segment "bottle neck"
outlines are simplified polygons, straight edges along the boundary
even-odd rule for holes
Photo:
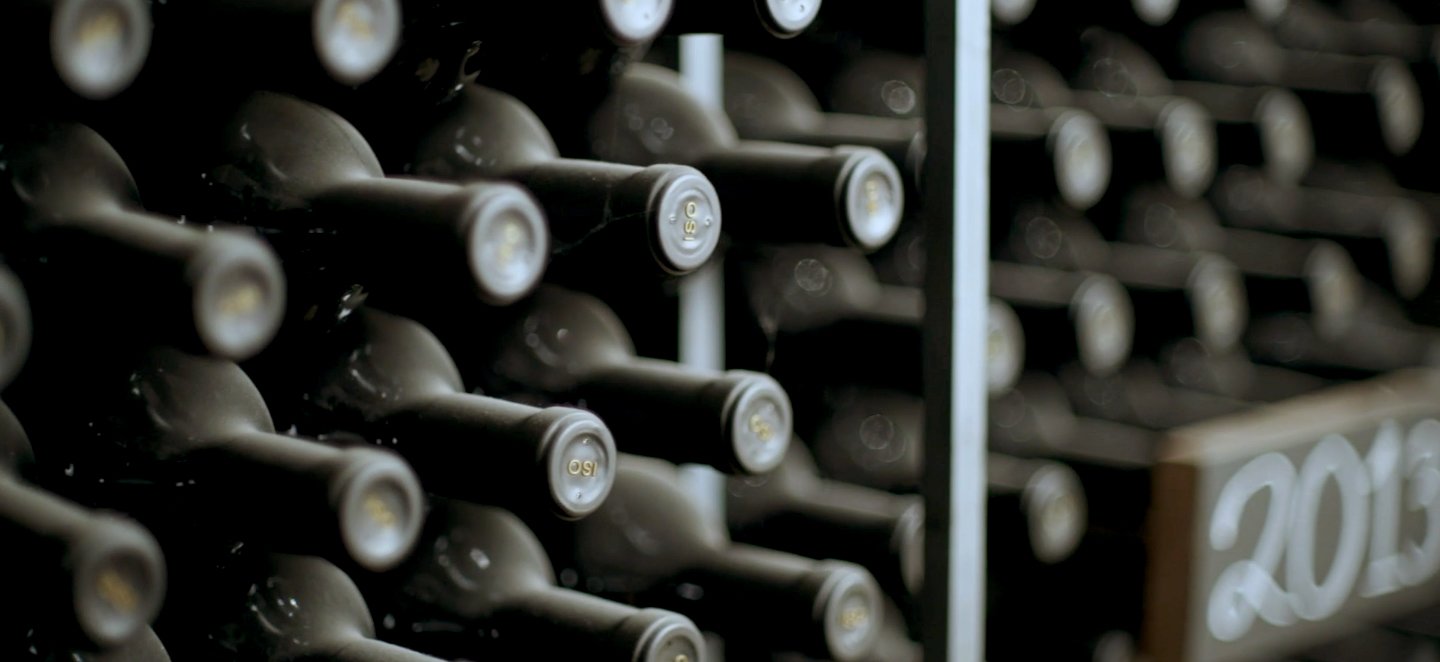
[[[745,141],[731,148],[708,152],[692,164],[711,180],[725,204],[727,234],[741,241],[819,243],[856,247],[871,252],[887,242],[897,229],[905,198],[898,168],[880,152],[868,147],[836,149],[781,143]]]
[[[205,496],[179,508],[182,513],[202,508],[213,522],[226,528],[215,533],[261,539],[279,551],[349,559],[376,570],[391,567],[410,549],[419,533],[423,496],[411,469],[391,454],[367,448],[338,448],[254,429],[240,429],[204,441],[201,446],[184,450],[168,464],[167,476],[199,490]]]
[[[1275,82],[1284,87],[1308,90],[1370,94],[1372,81],[1377,68],[1375,59],[1312,51],[1300,51],[1284,49],[1282,53],[1283,68],[1280,80]]]
[[[657,457],[676,463],[702,463],[735,473],[764,473],[779,464],[790,441],[793,419],[789,399],[779,384],[766,375],[742,371],[712,372],[684,366],[668,361],[637,358],[595,369],[582,380],[572,395],[598,413],[622,442],[627,453]],[[687,440],[681,444],[674,443],[676,438]]]
[[[278,326],[283,297],[283,275],[270,249],[253,238],[227,232],[206,232],[181,225],[172,219],[101,202],[35,230],[34,247],[44,262],[44,286],[72,296],[77,289],[91,300],[98,281],[112,292],[143,293],[140,297],[98,297],[99,305],[115,313],[143,320],[146,332],[162,336],[164,342],[225,357],[247,358],[267,342]],[[66,316],[74,314],[63,309],[51,311]]]
[[[1225,229],[1221,235],[1222,239],[1217,246],[1195,246],[1190,248],[1202,250],[1215,249],[1234,263],[1242,272],[1277,278],[1288,278],[1299,279],[1304,277],[1306,265],[1311,259],[1316,241],[1280,236],[1252,230]]]
[[[682,274],[695,270],[711,257],[718,244],[722,220],[718,196],[708,179],[691,167],[674,165],[655,165],[643,167],[574,159],[553,159],[510,170],[505,174],[527,187],[540,201],[556,241],[556,256],[569,261],[582,252],[612,269],[635,263],[656,265],[663,273]]]
[[[913,515],[914,499],[837,481],[817,480],[811,490],[788,490],[775,494],[770,505],[775,513],[830,533],[826,538],[832,541],[847,538],[878,542],[881,549],[888,548],[902,520]],[[737,523],[732,516],[732,525]]]
[[[527,513],[555,513],[567,519],[579,517],[598,507],[611,488],[616,451],[609,430],[595,416],[583,411],[559,407],[539,408],[482,396],[460,393],[442,393],[411,401],[401,408],[373,421],[366,436],[401,453],[426,479],[426,488],[439,494],[468,501],[496,504]]]
[[[819,126],[809,133],[807,142],[828,147],[851,145],[872,147],[881,151],[896,164],[903,167],[915,158],[911,151],[915,142],[924,129],[924,121],[916,119],[890,118],[844,113],[825,113]]]
[[[1196,100],[1219,122],[1252,122],[1256,118],[1257,108],[1267,93],[1271,92],[1274,88],[1257,87],[1195,81],[1175,81],[1174,86],[1174,94]]]
[[[563,659],[585,649],[598,658],[633,659],[643,650],[645,629],[634,627],[634,623],[648,615],[634,607],[578,592],[549,585],[540,585],[515,597],[510,603],[501,606],[495,616],[496,625],[512,625],[525,639],[524,648],[549,659]]]
[[[1085,275],[1065,271],[993,260],[990,264],[990,281],[992,285],[992,295],[1004,301],[1019,310],[1024,309],[1043,308],[1047,309],[1068,307],[1085,281]]]
[[[778,648],[821,657],[842,657],[850,649],[868,650],[882,617],[879,591],[870,575],[856,566],[838,562],[822,562],[757,547],[735,544],[700,557],[678,580],[695,584],[704,595],[693,603],[692,614],[700,626],[724,635],[756,637]],[[755,621],[772,624],[763,633],[755,632]]]
[[[918,497],[896,495],[836,481],[817,480],[807,489],[792,489],[763,494],[731,489],[727,513],[732,534],[737,541],[790,552],[813,558],[831,557],[856,563],[872,571],[883,586],[900,594],[917,594],[923,581],[923,505]],[[759,502],[747,505],[747,499]]]
[[[14,476],[0,476],[0,526],[8,532],[6,539],[13,541],[7,545],[11,552],[30,557],[39,564],[48,558],[59,558],[60,549],[68,545],[65,541],[76,538],[93,523],[93,516],[77,506],[37,488],[24,483]]]
[[[59,628],[65,635],[103,647],[114,646],[131,637],[155,616],[162,598],[165,574],[159,548],[149,533],[127,521],[92,513],[59,497],[6,476],[0,478],[0,533],[7,542],[7,559],[28,569],[16,588],[37,597],[30,606],[40,609],[48,626]],[[21,616],[8,609],[0,610],[12,616]]]
[[[1099,271],[1111,276],[1124,285],[1154,290],[1185,290],[1200,257],[1192,253],[1117,242],[1109,245],[1108,258],[1103,264],[1095,265]]]
[[[397,279],[406,284],[422,280],[432,287],[443,282],[476,283],[475,262],[480,249],[475,231],[481,208],[476,190],[451,184],[407,179],[367,177],[348,180],[325,188],[309,200],[314,213],[304,218],[309,227],[286,230],[332,233],[344,250],[327,252],[326,258],[342,259],[345,267],[374,281]],[[407,238],[398,243],[394,237],[401,233]]]

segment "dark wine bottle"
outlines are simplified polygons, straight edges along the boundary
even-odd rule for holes
[[[1174,94],[1173,82],[1161,60],[1173,45],[1156,40],[1174,38],[1166,34],[1171,31],[1131,33],[1090,26],[1079,33],[1078,47],[1067,50],[1053,63],[1068,74],[1077,88],[1102,92],[1118,96],[1153,96]]]
[[[818,100],[800,76],[777,61],[732,51],[726,54],[724,64],[725,110],[742,139],[780,141],[827,147],[862,145],[876,148],[886,154],[904,173],[912,190],[918,190],[926,149],[922,121],[915,119],[889,118],[857,114],[824,112]]]
[[[1300,182],[1313,164],[1315,144],[1308,113],[1305,106],[1295,94],[1283,88],[1240,86],[1189,81],[1176,81],[1173,85],[1175,94],[1195,101],[1205,107],[1215,119],[1219,163],[1227,165],[1244,165],[1261,168],[1273,181],[1289,184]]]
[[[1148,563],[1145,543],[1150,524],[1156,467],[1164,433],[1102,419],[1073,415],[1063,388],[1054,376],[1028,372],[1014,391],[991,401],[990,449],[1022,457],[1060,462],[1072,471],[1086,498],[1088,526],[1084,538],[1071,557],[1059,564],[1007,563],[1007,558],[998,556],[991,573],[992,593],[1010,608],[1032,604],[1035,590],[1055,590],[1057,596],[1072,596],[1091,606],[1077,611],[1074,603],[1056,612],[1111,617],[1133,613],[1143,594],[1144,566]],[[1028,422],[1046,419],[1068,419],[1070,424],[1053,429],[1041,429]],[[1036,438],[1016,434],[1027,430],[1040,433]]]
[[[337,329],[299,341],[286,352],[264,357],[254,371],[266,391],[284,395],[274,399],[290,403],[299,427],[317,433],[339,429],[401,454],[426,477],[426,489],[445,496],[501,505],[529,514],[552,513],[564,518],[584,518],[603,502],[611,487],[616,449],[609,428],[591,413],[564,407],[542,408],[466,393],[454,361],[433,334],[414,321],[367,307],[351,314]]]
[[[1368,163],[1342,162],[1330,159],[1318,160],[1303,182],[1304,186],[1364,195],[1404,198],[1420,206],[1429,218],[1440,218],[1440,193],[1410,188],[1395,178],[1396,173],[1384,164],[1373,162]]]
[[[37,451],[56,484],[93,501],[111,504],[135,515],[164,538],[173,537],[203,545],[240,544],[347,559],[374,571],[394,566],[409,552],[419,531],[424,506],[423,495],[412,470],[393,453],[369,448],[341,449],[276,433],[261,393],[235,363],[156,348],[137,359],[95,360],[100,365],[81,388],[60,379],[38,379],[23,392],[26,408],[16,408],[47,441]],[[60,412],[52,406],[58,396],[76,403]]]
[[[992,26],[999,29],[1003,29],[1026,21],[1034,11],[1038,0],[991,0],[990,7]]]
[[[770,36],[786,39],[794,37],[809,29],[820,14],[822,0],[754,0],[738,2],[698,2],[679,0],[666,31],[673,34],[692,33],[716,33],[754,38],[761,28]]]
[[[1006,46],[997,47],[992,68],[1043,86],[1033,101],[1064,97],[1066,103],[1093,113],[1107,129],[1115,158],[1115,172],[1110,180],[1110,209],[1136,184],[1159,180],[1186,197],[1200,196],[1214,178],[1216,153],[1214,120],[1202,105],[1164,89],[1168,80],[1158,67],[1142,70],[1123,67],[1107,54],[1106,30],[1088,29],[1075,39],[1050,36],[1032,43],[1038,54],[1054,61],[1061,72],[1023,56],[1011,56]],[[1054,91],[1054,75],[1071,71],[1071,90],[1066,96]]]
[[[1110,184],[1112,173],[1112,149],[1109,136],[1098,119],[1088,112],[1069,108],[1034,108],[992,103],[990,117],[992,192],[1001,202],[1038,197],[1055,197],[1072,207],[1082,210],[1091,207],[1103,197]]]
[[[394,56],[402,34],[401,0],[265,0],[237,2],[233,0],[179,0],[155,3],[156,43],[156,67],[170,73],[185,73],[203,61],[203,72],[229,86],[240,86],[241,82],[276,84],[282,81],[297,92],[331,80],[345,86],[361,85],[379,73]],[[191,83],[206,84],[203,79]]]
[[[339,568],[322,558],[279,554],[245,553],[208,568],[188,567],[184,584],[169,603],[159,628],[179,659],[224,659],[238,662],[324,660],[331,662],[440,662],[437,658],[378,640],[371,612],[355,583]]]
[[[675,165],[635,166],[562,158],[551,136],[537,117],[514,97],[488,88],[467,84],[444,109],[407,159],[410,170],[419,176],[458,180],[472,180],[489,177],[515,180],[530,190],[543,208],[559,255],[590,249],[593,256],[602,257],[607,269],[621,267],[631,256],[650,257],[665,273],[680,274],[691,272],[706,262],[718,246],[721,228],[721,208],[715,189],[705,177],[693,168]]]
[[[1401,197],[1357,194],[1314,188],[1287,187],[1275,184],[1256,171],[1238,167],[1227,170],[1210,196],[1225,223],[1237,227],[1307,237],[1321,237],[1335,241],[1346,249],[1362,275],[1404,298],[1415,298],[1429,285],[1433,277],[1436,245],[1434,222],[1420,205]]]
[[[13,64],[0,78],[11,90],[24,94],[53,95],[58,88],[84,99],[95,100],[112,97],[130,85],[145,64],[151,44],[151,21],[149,4],[143,0],[18,0],[6,4],[0,26],[0,55]]]
[[[989,622],[987,655],[993,659],[1026,660],[1030,659],[1127,660],[1134,654],[1133,639],[1125,633],[1139,627],[1137,606],[1143,603],[1146,556],[1145,534],[1151,508],[1152,474],[1160,438],[1158,433],[1100,419],[1073,416],[1063,389],[1052,375],[1030,372],[1011,393],[991,401],[990,449],[1027,457],[1062,462],[1078,480],[1086,498],[1088,526],[1080,545],[1069,558],[1058,564],[1016,564],[1001,556],[989,565],[987,595]],[[1040,618],[1057,625],[1041,640],[1027,641],[1024,622],[1028,618]],[[1024,421],[1067,420],[1071,423],[1056,430],[1042,430]],[[1006,433],[1028,430],[1043,433],[1043,438],[1013,437]],[[1051,596],[1037,602],[1035,595]]]
[[[1070,445],[1073,438],[1081,434],[1082,421],[1095,421],[1077,417],[1063,387],[1053,375],[1037,371],[1026,371],[1012,390],[989,399],[987,422],[988,445],[992,450],[1024,457],[1046,456],[1048,452],[1054,451],[1065,457],[1061,450]]]
[[[784,384],[793,382],[797,389],[818,397],[821,388],[837,380],[862,382],[917,393],[922,393],[924,294],[918,287],[884,284],[863,256],[849,249],[810,245],[798,245],[731,255],[726,265],[740,272],[734,280],[743,293],[733,310],[747,312],[727,317],[727,361],[734,366],[768,370]],[[988,303],[986,321],[986,384],[993,393],[1007,389],[1023,367],[1025,341],[1019,318],[1004,302],[993,299]],[[853,354],[857,342],[872,346],[878,351]],[[842,366],[832,361],[837,352],[850,357]],[[802,403],[796,409],[807,410],[812,403]]]
[[[1272,86],[1229,85],[1223,83],[1171,80],[1155,57],[1125,35],[1109,30],[1094,28],[1083,31],[1084,56],[1075,79],[1077,86],[1124,98],[1136,95],[1174,95],[1197,102],[1210,114],[1215,124],[1217,161],[1221,164],[1262,166],[1278,181],[1293,183],[1303,176],[1312,162],[1315,147],[1308,114],[1304,105],[1294,93]],[[1027,79],[1043,78],[1044,64],[1025,61],[1023,70],[1013,55],[1001,61],[1026,72]]]
[[[471,44],[464,60],[464,72],[473,72],[477,83],[515,95],[546,122],[565,156],[579,156],[589,153],[586,118],[614,89],[616,80],[627,67],[643,58],[670,19],[677,4],[674,0],[584,0],[578,3],[515,3],[501,7],[490,3],[479,5],[467,0],[450,0],[447,4],[464,7],[468,21],[460,29]]]
[[[1072,405],[1077,412],[1090,417],[1101,418],[1148,429],[1162,431],[1205,420],[1224,416],[1249,409],[1253,403],[1228,397],[1167,385],[1159,368],[1151,361],[1136,359],[1119,372],[1101,378],[1075,364],[1062,367],[1057,373],[1066,389]]]
[[[726,266],[737,272],[732,280],[743,304],[727,320],[727,362],[750,369],[772,369],[780,379],[819,385],[844,375],[918,393],[921,389],[920,337],[924,311],[924,293],[919,288],[881,284],[862,254],[849,249],[811,245],[796,245],[732,254]],[[880,349],[838,365],[831,360],[836,351],[846,355],[856,342],[871,344]]]
[[[1292,89],[1304,102],[1310,114],[1318,152],[1353,158],[1382,158],[1407,154],[1420,136],[1424,115],[1419,86],[1407,67],[1399,60],[1376,57],[1366,58],[1281,48],[1265,28],[1246,16],[1232,13],[1216,13],[1196,21],[1190,28],[1180,49],[1185,71],[1198,78],[1242,85],[1274,85]]]
[[[1137,184],[1161,180],[1177,192],[1193,198],[1207,189],[1214,174],[1217,157],[1214,122],[1203,106],[1169,91],[1169,81],[1156,65],[1150,76],[1128,69],[1102,56],[1107,46],[1093,38],[1110,34],[1101,29],[1090,29],[1080,35],[1081,46],[1066,55],[1068,59],[1084,60],[1072,89],[1056,69],[1034,56],[1000,44],[992,49],[992,100],[1002,104],[1051,107],[1058,104],[1090,111],[1105,127],[1115,159],[1115,171],[1110,178],[1109,195],[1103,209],[1111,210]],[[1107,72],[1119,68],[1119,75]]]
[[[637,357],[626,329],[604,303],[591,296],[546,285],[529,298],[508,308],[477,312],[473,318],[453,319],[433,327],[454,354],[467,383],[483,392],[552,403],[571,403],[596,412],[611,428],[622,452],[711,465],[724,471],[752,474],[766,473],[780,464],[791,435],[793,415],[788,396],[776,381],[765,374],[741,370],[718,372],[687,367],[671,361]]]
[[[661,461],[625,456],[618,469],[614,492],[597,514],[543,539],[563,574],[574,571],[580,586],[602,595],[628,596],[659,607],[674,609],[692,618],[698,626],[729,638],[744,637],[758,647],[799,652],[841,661],[858,660],[874,647],[882,617],[882,595],[872,576],[859,566],[839,561],[818,561],[776,551],[731,542],[721,523],[705,518],[689,495],[679,487],[677,468]]]
[[[785,143],[741,142],[724,113],[708,107],[682,87],[677,73],[650,65],[635,65],[616,81],[614,92],[593,115],[588,124],[592,150],[602,159],[639,165],[669,162],[695,166],[712,181],[730,218],[725,231],[735,240],[754,242],[820,242],[854,246],[871,252],[887,243],[897,231],[903,206],[904,193],[899,169],[877,149],[855,146],[830,149]]]
[[[823,417],[809,438],[815,458],[823,474],[837,480],[892,492],[909,493],[919,492],[923,465],[924,402],[921,397],[888,390],[851,386],[828,389]]]
[[[11,589],[27,598],[0,608],[0,614],[7,622],[4,630],[24,632],[45,640],[41,647],[75,647],[90,652],[115,649],[139,634],[156,615],[165,592],[166,570],[159,546],[149,532],[127,519],[108,513],[91,511],[23,481],[22,474],[33,473],[34,457],[26,432],[9,408],[0,404],[0,533],[6,542],[0,560],[22,571],[11,580]],[[24,648],[6,644],[10,658]]]
[[[9,384],[20,371],[29,356],[33,331],[30,304],[23,285],[12,271],[0,265],[0,389]]]
[[[1179,0],[1108,0],[1102,2],[1079,5],[1061,0],[1038,0],[1034,9],[1016,31],[1043,30],[1047,29],[1054,30],[1055,26],[1103,25],[1113,29],[1131,31],[1149,30],[1168,23],[1183,3]]]
[[[1017,457],[1055,461],[1068,468],[1081,487],[1087,507],[1086,517],[1091,533],[1104,531],[1137,538],[1145,529],[1151,490],[1151,470],[1160,436],[1152,430],[1105,419],[1076,415],[1062,381],[1051,375],[1032,371],[1025,374],[1015,389],[1005,395],[989,400],[988,437],[989,450]],[[1035,569],[1035,563],[1008,563],[1009,577],[1015,578],[1014,570]],[[1005,557],[997,557],[996,565],[1002,564]]]
[[[1131,198],[1120,235],[1129,241],[1177,250],[1214,252],[1231,261],[1245,276],[1248,306],[1253,314],[1267,314],[1279,311],[1306,311],[1312,313],[1322,334],[1332,336],[1341,332],[1360,309],[1363,299],[1364,281],[1347,252],[1333,241],[1287,237],[1270,233],[1222,227],[1212,207],[1204,201],[1185,200],[1162,189],[1153,188],[1136,192]]]
[[[1011,225],[1005,255],[1017,261],[1058,268],[1091,270],[1113,277],[1125,287],[1136,308],[1134,353],[1150,356],[1178,338],[1193,337],[1220,353],[1238,346],[1248,317],[1243,277],[1233,263],[1212,253],[1172,250],[1137,244],[1104,241],[1097,229],[1086,220],[1063,209],[1037,205],[1018,213]]]
[[[1043,563],[1058,563],[1071,555],[1079,544],[1087,525],[1085,495],[1074,472],[1058,462],[1027,459],[990,452],[986,457],[987,501],[987,538],[988,556],[998,562],[1019,556]]]
[[[862,658],[857,662],[923,662],[923,652],[921,643],[913,640],[905,622],[905,612],[892,600],[886,599],[884,610],[884,620],[881,625],[876,645],[870,654]],[[814,658],[794,653],[763,651],[757,656],[750,656],[750,652],[735,644],[744,644],[743,640],[737,642],[726,641],[725,654],[730,655],[738,653],[748,656],[744,659],[759,659],[774,662],[822,662]],[[736,656],[730,659],[740,659]]]
[[[918,495],[896,495],[857,485],[822,478],[811,454],[802,444],[792,444],[782,465],[770,475],[758,477],[736,477],[729,480],[725,511],[730,535],[735,541],[815,558],[831,557],[859,564],[871,572],[889,596],[918,597],[924,581],[924,504]]]
[[[921,223],[910,223],[902,226],[895,239],[887,246],[873,254],[869,258],[879,280],[884,283],[894,285],[924,288],[926,281],[926,253],[928,249],[925,231]]]
[[[37,124],[19,128],[0,141],[6,157],[0,206],[12,220],[2,231],[10,263],[33,290],[37,321],[53,320],[58,338],[94,321],[97,307],[114,319],[127,319],[125,328],[109,327],[106,333],[143,342],[163,341],[229,358],[246,358],[263,348],[277,332],[284,306],[284,279],[275,256],[264,244],[235,232],[209,232],[181,225],[174,219],[148,213],[141,207],[134,179],[116,151],[96,132],[79,124]],[[129,296],[96,296],[96,276],[102,272],[108,290]],[[74,301],[86,301],[83,310],[75,310]]]
[[[1015,383],[1024,369],[1025,339],[1023,327],[1019,317],[1009,305],[997,299],[992,298],[987,302],[984,363],[987,393],[993,395],[1008,391]]]
[[[1073,91],[1063,75],[1051,64],[1033,53],[1016,49],[1007,42],[997,38],[992,40],[991,51],[991,68],[992,72],[991,101],[1005,105],[1042,108],[1074,106]]]
[[[1313,317],[1297,314],[1278,314],[1254,321],[1246,339],[1246,347],[1256,361],[1298,370],[1334,380],[1367,379],[1384,373],[1415,367],[1440,365],[1440,334],[1436,330],[1360,315],[1342,332],[1332,338],[1317,330]]]
[[[488,20],[480,17],[481,7],[463,0],[400,0],[402,11],[398,17],[399,41],[378,71],[371,72],[369,80],[352,89],[340,84],[309,83],[303,87],[284,85],[292,80],[268,71],[255,84],[239,89],[243,93],[258,87],[297,94],[336,111],[360,128],[388,166],[391,158],[403,158],[408,141],[423,124],[422,117],[450,99],[477,76],[475,68],[495,47],[502,50],[527,43],[514,35],[524,27],[547,24],[553,31],[573,27],[577,22],[548,20],[521,22],[498,16],[504,11],[547,11],[555,9],[547,4],[486,5],[483,10],[492,13]],[[556,36],[554,40],[532,41],[530,45],[569,43]],[[513,63],[535,63],[517,52]],[[497,42],[504,36],[513,37],[503,45]],[[646,2],[626,3],[638,8]],[[510,34],[495,28],[502,25]],[[596,0],[592,5],[601,5],[604,0]]]
[[[1311,0],[1290,0],[1288,7],[1271,29],[1278,43],[1288,48],[1329,53],[1363,56],[1382,55],[1413,63],[1432,61],[1436,56],[1437,35],[1434,26],[1423,26],[1412,23],[1381,20],[1356,21],[1348,18],[1324,3]]]
[[[817,86],[817,95],[823,99],[826,107],[835,112],[853,113],[886,117],[921,117],[925,108],[924,93],[926,78],[926,62],[923,57],[907,53],[867,48],[838,62],[833,57],[826,62],[828,75],[824,81],[805,74],[807,82]]]
[[[1161,355],[1159,363],[1168,383],[1176,386],[1254,402],[1277,402],[1318,390],[1330,384],[1327,380],[1296,371],[1253,363],[1243,349],[1216,354],[1194,340],[1182,340],[1169,348]]]
[[[118,646],[101,652],[78,649],[46,637],[42,632],[27,628],[23,635],[7,636],[12,633],[0,634],[0,646],[5,652],[6,659],[21,660],[28,662],[170,662],[171,658],[158,636],[148,627],[144,627],[137,634]]]
[[[1319,162],[1305,182],[1307,186],[1356,194],[1365,198],[1402,199],[1400,206],[1418,205],[1421,215],[1428,219],[1440,218],[1440,194],[1408,188],[1409,184],[1397,181],[1395,172],[1375,163],[1366,164],[1342,163],[1327,160]],[[1404,302],[1405,315],[1417,323],[1433,326],[1440,324],[1440,279],[1432,278],[1419,293]],[[1406,254],[1425,250],[1426,246],[1412,247],[1400,247]]]
[[[266,230],[288,261],[310,268],[346,272],[370,289],[412,292],[417,286],[438,296],[454,294],[500,304],[514,301],[536,285],[544,268],[549,242],[541,210],[525,191],[509,184],[459,185],[385,176],[373,151],[353,126],[333,112],[296,98],[269,92],[255,92],[220,121],[216,151],[202,158],[206,203],[216,213]]]
[[[420,552],[403,569],[372,581],[377,587],[367,591],[377,612],[392,616],[386,622],[385,638],[447,659],[520,658],[564,659],[582,652],[585,659],[624,661],[703,660],[704,642],[694,624],[683,615],[658,609],[642,609],[557,586],[555,573],[539,540],[517,517],[501,509],[441,500],[430,518]]]
[[[1107,129],[1117,165],[1112,176],[1110,191],[1118,197],[1139,184],[1163,181],[1175,192],[1188,197],[1196,197],[1207,189],[1215,176],[1217,157],[1216,134],[1212,117],[1202,106],[1192,100],[1177,96],[1120,96],[1088,90],[1075,90],[1072,94],[1076,106],[1095,115]]]
[[[1080,364],[1095,375],[1108,375],[1119,369],[1130,355],[1134,334],[1134,311],[1125,289],[1111,277],[1095,273],[1073,272],[993,260],[990,265],[990,295],[1009,304],[1020,318],[1025,337],[1025,366],[1041,369],[1053,368],[1078,357]]]

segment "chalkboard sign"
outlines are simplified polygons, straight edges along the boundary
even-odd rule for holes
[[[1158,662],[1252,660],[1276,657],[1343,636],[1347,630],[1440,600],[1440,372],[1417,369],[1350,384],[1169,432],[1159,453],[1150,526],[1151,547],[1144,645]]]

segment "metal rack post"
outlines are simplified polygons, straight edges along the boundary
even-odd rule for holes
[[[924,218],[927,237],[925,384],[927,406],[924,489],[928,509],[924,643],[926,659],[973,662],[984,659],[985,440],[984,321],[987,300],[989,151],[988,113],[989,7],[988,0],[926,0],[927,84],[925,116],[931,139],[925,174]]]
[[[680,286],[679,359],[682,363],[707,370],[723,370],[725,366],[723,265],[718,254],[705,266],[684,278]],[[717,107],[723,106],[723,38],[717,34],[690,34],[680,37],[681,52],[679,62],[682,80],[688,89],[699,98]],[[725,477],[717,471],[703,465],[688,465],[682,468],[686,485],[708,514],[724,527],[724,503]]]

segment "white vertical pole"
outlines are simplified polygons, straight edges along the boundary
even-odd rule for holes
[[[705,266],[682,280],[680,288],[679,357],[682,363],[706,369],[723,369],[725,365],[723,273],[718,255]],[[680,37],[680,69],[683,83],[695,96],[716,107],[723,107],[723,47],[721,35],[712,34],[690,34]],[[724,525],[724,475],[701,465],[690,465],[683,468],[683,477],[688,487],[708,514]]]
[[[948,628],[950,659],[955,662],[979,662],[984,659],[985,551],[985,405],[987,396],[983,371],[985,314],[988,288],[989,94],[990,0],[956,0],[955,18],[954,201],[953,265],[954,321],[951,357],[953,381],[950,408],[953,446],[950,471],[949,619]]]

